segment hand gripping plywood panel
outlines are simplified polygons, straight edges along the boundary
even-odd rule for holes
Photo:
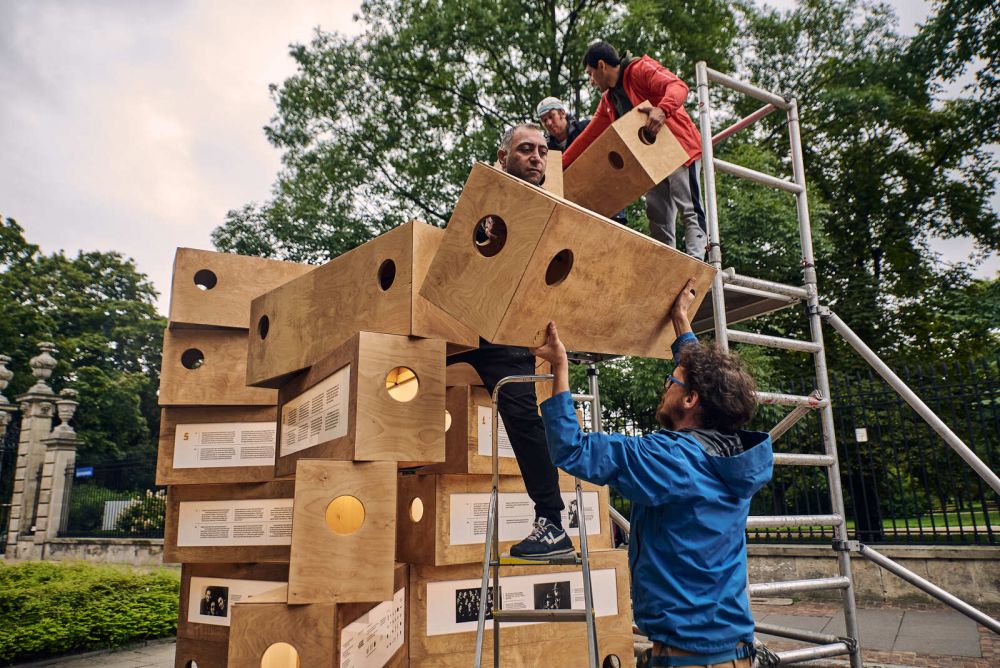
[[[395,549],[396,493],[396,465],[388,462],[345,462],[303,459],[299,461],[296,472],[294,517],[288,597],[289,604],[387,601],[393,598],[393,569]]]
[[[274,479],[274,462],[277,439],[277,408],[270,406],[199,407],[166,407],[161,410],[161,415],[156,478],[156,485],[266,482]]]
[[[445,461],[445,341],[367,332],[359,332],[305,373],[289,381],[279,392],[279,449],[275,471],[281,476],[294,474],[296,461],[302,458],[320,458],[361,461],[390,461],[414,464]]]
[[[639,106],[651,107],[646,101],[614,122],[566,169],[564,176],[564,198],[609,218],[631,204],[689,160],[689,156],[676,138],[665,125],[650,143],[644,130],[648,115],[639,111]],[[682,108],[676,113],[687,113]]]
[[[399,480],[397,521],[397,559],[414,564],[444,565],[482,562],[485,542],[485,531],[492,478],[486,475],[421,475],[400,475]],[[500,551],[504,552],[529,535],[535,515],[533,503],[528,496],[521,476],[502,476],[500,480],[500,520],[499,525]],[[583,482],[584,507],[590,548],[610,548],[613,544],[608,510],[608,489]],[[566,507],[563,513],[563,525],[574,544],[579,548],[578,512],[573,478],[560,474],[559,485]]]
[[[291,545],[294,481],[275,481],[262,483],[213,485],[181,485],[168,487],[164,540],[164,563],[288,563]]]
[[[548,320],[555,320],[567,349],[577,351],[668,358],[675,335],[667,312],[688,278],[695,277],[698,297],[690,312],[695,313],[710,286],[715,269],[705,263],[485,165],[476,164],[471,173],[422,288],[422,294],[478,331],[483,338],[501,344],[536,346],[543,342]],[[476,238],[476,226],[487,219],[499,230],[498,219],[504,221],[505,234],[495,233],[486,254]]]
[[[227,668],[228,662],[228,642],[201,640],[179,637],[176,642],[174,668]]]
[[[169,324],[171,328],[201,327],[250,328],[250,304],[252,299],[310,271],[315,267],[310,265],[232,254],[178,247],[175,256],[170,297]]]
[[[238,330],[176,330],[166,329],[164,335],[161,374],[158,400],[159,406],[189,406],[196,405],[219,406],[273,406],[277,404],[277,391],[246,386],[247,332]]]
[[[492,474],[492,398],[483,387],[466,385],[447,388],[446,395],[447,429],[445,435],[445,462],[424,467],[422,471],[426,473],[470,474]],[[500,443],[503,447],[499,449],[499,471],[501,475],[520,475],[518,464],[509,445],[502,419],[500,419]]]
[[[288,605],[283,603],[240,603],[234,608],[229,654],[230,668],[261,668],[263,659],[269,648],[279,643],[289,645],[303,668],[311,666],[328,666],[338,668],[345,666],[402,668],[408,665],[406,589],[408,585],[408,566],[396,563],[394,570],[394,595],[392,601],[363,603]],[[282,663],[267,668],[286,668]],[[293,656],[288,649],[284,648],[285,656]]]
[[[362,330],[443,339],[456,351],[478,346],[478,338],[472,330],[419,295],[420,286],[444,233],[440,229],[413,220],[339,257],[307,274],[253,300],[251,310],[251,329],[246,382],[251,385],[278,387],[288,375],[311,366],[334,350],[355,333]]]
[[[234,605],[287,584],[288,572],[287,564],[216,564],[183,564],[181,571],[181,585],[177,633],[178,637],[215,642],[228,643]]]
[[[431,668],[466,668],[471,665],[474,653],[482,570],[481,563],[456,566],[411,566],[410,587],[410,665]],[[590,554],[600,665],[632,665],[633,645],[628,563],[626,550],[592,550]],[[529,624],[503,624],[501,631],[500,663],[505,667],[536,668],[543,666],[582,668],[588,665],[586,624],[533,623]],[[565,609],[567,598],[578,610],[583,608],[582,573],[579,566],[521,566],[503,568],[500,580],[501,593],[508,609],[517,606],[542,609],[559,595],[559,606]],[[488,620],[483,654],[484,666],[493,666],[492,621]],[[607,658],[610,654],[618,656],[619,664]]]

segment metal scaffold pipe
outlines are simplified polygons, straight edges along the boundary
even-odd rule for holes
[[[708,80],[725,86],[759,100],[773,105],[778,108],[785,110],[789,109],[789,103],[784,98],[780,96],[758,87],[739,80],[712,69],[706,67]]]

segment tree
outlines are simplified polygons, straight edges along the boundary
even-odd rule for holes
[[[57,347],[57,364],[51,385],[57,390],[67,385],[79,390],[81,404],[74,419],[83,442],[80,449],[81,460],[88,462],[154,452],[159,419],[156,397],[164,321],[155,311],[156,292],[147,277],[136,270],[133,261],[113,252],[82,252],[72,259],[60,252],[45,256],[24,238],[23,230],[13,219],[5,218],[0,229],[0,351],[12,357],[11,367],[16,373],[7,393],[9,397],[25,391],[34,382],[27,361],[38,353],[37,342],[52,341]]]

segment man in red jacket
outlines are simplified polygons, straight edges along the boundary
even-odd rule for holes
[[[701,154],[701,136],[684,107],[689,89],[684,82],[649,56],[633,59],[627,54],[620,56],[614,47],[607,42],[597,41],[591,44],[584,56],[583,63],[593,85],[604,93],[590,123],[562,155],[564,170],[616,119],[644,101],[649,101],[653,107],[638,109],[649,116],[645,129],[655,136],[665,124],[688,154],[689,161],[646,194],[646,210],[652,238],[675,247],[674,223],[678,212],[685,225],[685,247],[689,254],[700,259],[704,258],[707,242],[707,229],[698,186],[698,171]]]

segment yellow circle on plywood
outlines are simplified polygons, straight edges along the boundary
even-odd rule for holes
[[[341,535],[350,535],[360,529],[364,522],[365,516],[365,510],[363,504],[355,497],[348,495],[342,495],[332,500],[326,509],[325,520],[328,528],[336,534]]]
[[[262,656],[260,666],[262,668],[300,668],[300,661],[298,653],[292,645],[283,642],[279,642],[269,646]]]
[[[421,498],[417,497],[411,501],[409,512],[410,518],[414,523],[420,522],[424,513],[424,505]]]
[[[445,431],[447,432],[450,428],[452,424],[452,418],[449,411],[446,408],[445,413]]]
[[[402,366],[393,368],[389,371],[386,377],[386,388],[390,396],[394,399],[401,402],[408,402],[415,398],[418,392],[419,386],[419,382],[418,378],[413,370]]]

